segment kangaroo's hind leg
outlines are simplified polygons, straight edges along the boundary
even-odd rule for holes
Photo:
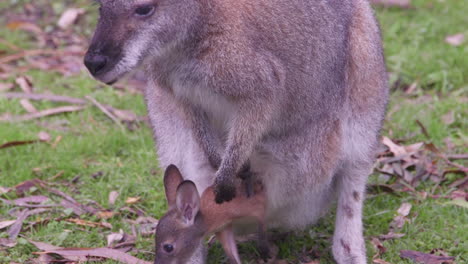
[[[362,212],[366,181],[372,165],[363,162],[359,164],[345,164],[339,172],[335,175],[336,177],[338,199],[335,229],[333,240],[333,255],[338,264],[361,264],[366,263],[366,253],[363,235]]]

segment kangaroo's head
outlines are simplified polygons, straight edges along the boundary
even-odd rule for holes
[[[160,220],[156,229],[155,248],[155,264],[204,264],[206,259],[206,251],[204,245],[204,237],[206,234],[206,226],[204,225],[203,218],[199,212],[200,206],[200,197],[198,192],[194,183],[190,181],[183,181],[182,177],[178,169],[171,164],[166,170],[164,177],[164,183],[169,209],[165,215]]]
[[[199,10],[197,1],[189,0],[96,0],[99,4],[99,20],[89,48],[84,60],[85,65],[96,79],[106,83],[111,83],[117,80],[123,75],[141,64],[144,59],[156,56],[166,49],[186,38],[188,29],[196,22]]]

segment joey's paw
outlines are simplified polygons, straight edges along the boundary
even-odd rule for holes
[[[229,181],[224,180],[218,180],[218,177],[215,182],[215,190],[214,188],[215,196],[215,202],[219,204],[223,203],[224,202],[228,202],[235,198],[236,194],[236,189],[234,183]]]

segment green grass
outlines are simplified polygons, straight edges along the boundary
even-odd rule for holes
[[[134,131],[123,130],[95,108],[89,107],[82,111],[22,123],[0,123],[0,144],[11,141],[35,139],[40,131],[47,131],[54,139],[62,137],[55,147],[47,143],[39,143],[0,150],[0,186],[9,187],[32,178],[47,179],[63,172],[55,181],[58,187],[84,204],[91,199],[108,208],[108,196],[111,191],[118,191],[120,195],[113,209],[124,206],[126,197],[138,196],[142,198],[138,206],[156,218],[160,217],[166,208],[161,180],[150,129],[144,124]],[[416,123],[418,119],[426,128],[432,142],[445,151],[445,139],[449,138],[456,145],[452,152],[466,152],[468,115],[466,105],[468,101],[468,41],[455,48],[444,42],[446,36],[462,32],[468,37],[468,6],[462,1],[415,1],[415,9],[405,10],[393,8],[376,10],[382,29],[386,55],[393,91],[383,134],[410,142],[427,140]],[[447,200],[420,199],[408,194],[401,195],[377,194],[366,201],[364,213],[365,234],[367,238],[387,233],[389,225],[402,201],[414,205],[409,217],[410,221],[399,232],[405,233],[406,237],[384,242],[387,251],[381,258],[392,263],[411,263],[399,257],[399,250],[409,249],[425,252],[441,247],[459,263],[467,263],[468,234],[467,229],[468,209],[445,204]],[[32,78],[36,93],[48,92],[76,97],[92,96],[97,100],[120,109],[129,109],[142,116],[146,111],[142,96],[121,92],[93,81],[86,72],[66,78],[56,73],[30,69],[26,74]],[[123,220],[132,216],[123,213],[107,220],[113,226],[112,230],[98,228],[80,227],[64,221],[52,221],[21,231],[25,238],[65,247],[105,247],[107,234],[122,229],[127,233],[131,233],[131,225]],[[333,263],[330,250],[334,218],[333,212],[307,231],[280,235],[276,242],[279,249],[279,257],[295,263],[318,254],[322,263]],[[94,22],[96,7],[84,1],[53,1],[53,10],[59,14],[68,5],[83,7],[89,11],[75,30],[77,34],[90,36]],[[18,262],[23,263],[33,257],[32,252],[38,250],[21,237],[17,246],[7,250],[0,250],[0,263]],[[0,30],[0,38],[24,49],[35,48],[35,41],[28,32],[14,31],[2,26]],[[2,15],[8,12],[20,12],[29,0],[0,1],[0,24],[6,24]],[[0,99],[0,113],[25,114],[18,100]],[[154,238],[139,237],[136,247],[144,251],[152,251]],[[211,263],[218,263],[225,258],[218,244],[210,252]],[[246,261],[255,255],[254,245],[247,243],[240,247]],[[8,212],[14,207],[2,205],[0,209],[0,221],[12,219]],[[34,216],[29,220],[38,220],[47,216],[69,216],[67,211],[59,210],[50,214]],[[38,109],[46,109],[59,104],[44,102],[33,102]],[[401,90],[416,82],[417,90],[409,96]],[[453,113],[454,123],[445,124],[442,116]],[[430,191],[434,185],[427,183],[418,187],[418,191]],[[65,130],[56,130],[49,127],[66,121]],[[152,254],[142,252],[135,255],[151,261]],[[369,259],[376,253],[369,242],[367,246]],[[0,42],[0,51],[15,52]],[[74,186],[67,183],[78,175],[80,180]],[[14,82],[14,75],[2,82]],[[439,192],[447,192],[447,187],[443,184]],[[102,176],[92,177],[96,172],[102,172]],[[97,221],[94,216],[83,219]],[[47,26],[44,21],[38,21],[40,25]],[[2,229],[0,237],[7,237]],[[9,193],[9,200],[16,197]]]

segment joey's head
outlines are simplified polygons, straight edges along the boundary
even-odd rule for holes
[[[203,222],[203,218],[199,212],[200,206],[200,196],[194,183],[190,181],[183,181],[182,177],[178,169],[171,164],[166,170],[164,177],[164,185],[169,208],[168,212],[161,218],[156,229],[155,245],[155,264],[204,264],[206,257],[206,251],[203,244],[206,233],[206,228]]]
[[[187,0],[96,0],[99,4],[99,20],[92,40],[84,59],[84,63],[92,75],[97,79],[105,83],[112,83],[118,80],[121,76],[139,66],[146,59],[156,57],[168,48],[186,38],[189,29],[197,19],[199,9],[197,1]]]

